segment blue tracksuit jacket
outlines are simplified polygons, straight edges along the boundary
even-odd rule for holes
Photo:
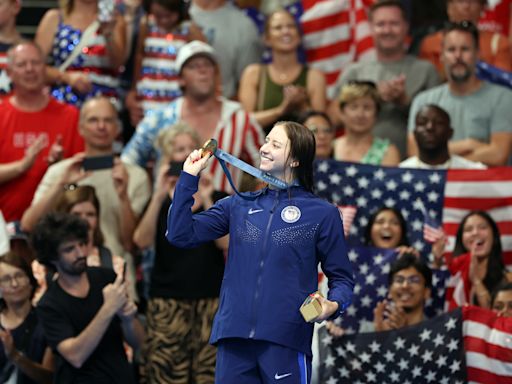
[[[258,196],[252,202],[235,195],[221,200],[208,210],[197,214],[192,214],[193,194],[197,191],[198,177],[182,172],[175,189],[174,199],[169,211],[166,237],[173,245],[184,248],[196,246],[200,243],[213,240],[229,234],[229,249],[221,291],[219,308],[215,318],[210,341],[214,343],[221,339],[230,337],[249,338],[277,343],[310,355],[313,325],[305,322],[298,309],[306,297],[318,289],[318,262],[328,278],[329,286],[328,299],[339,303],[339,308],[344,309],[350,302],[354,285],[352,269],[347,255],[341,218],[337,208],[300,187],[291,187],[289,191],[267,189],[249,194]]]

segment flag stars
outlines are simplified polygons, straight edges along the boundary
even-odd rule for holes
[[[380,351],[380,349],[381,345],[375,340],[369,345],[369,347],[372,352],[372,353],[376,353]]]
[[[357,359],[353,359],[350,363],[352,370],[361,370],[362,368],[361,362]]]
[[[435,381],[435,377],[436,373],[433,371],[429,371],[426,376],[425,379],[426,377],[427,382],[430,382],[428,383]]]
[[[405,200],[406,201],[410,199],[411,194],[410,192],[406,190],[402,190],[401,192],[400,190],[399,196],[401,200]]]
[[[414,187],[415,191],[418,192],[422,192],[424,191],[426,187],[424,183],[420,181],[421,182],[416,183]]]
[[[408,361],[402,358],[398,363],[399,368],[403,371],[404,370],[408,370],[409,365]]]
[[[419,377],[422,375],[421,371],[421,367],[419,366],[415,366],[412,371],[413,372],[411,372],[414,378]]]
[[[339,348],[338,346],[335,350],[338,355],[338,356],[342,357],[346,357],[346,353],[344,349],[340,346]]]
[[[392,382],[399,382],[400,380],[400,376],[398,372],[393,371],[393,372],[390,373],[389,377]]]
[[[447,331],[449,331],[456,328],[456,324],[457,320],[456,318],[452,317],[445,323],[445,327]]]
[[[368,202],[366,198],[362,196],[361,196],[356,199],[357,205],[359,207],[364,208],[366,207]]]
[[[436,363],[437,367],[440,368],[446,365],[447,363],[447,357],[443,355],[441,355],[437,358]]]
[[[377,278],[376,276],[371,273],[366,276],[366,284],[369,285],[373,285],[375,282]]]
[[[359,294],[361,290],[361,286],[358,284],[357,283],[354,287],[354,294],[357,295]]]
[[[377,288],[377,295],[380,297],[385,297],[387,294],[387,287],[383,285],[382,285]]]
[[[381,361],[378,361],[375,365],[374,367],[377,372],[380,373],[384,372],[386,367]]]
[[[369,181],[366,177],[362,177],[357,180],[357,182],[359,187],[363,189],[367,188],[370,182]]]
[[[347,186],[343,188],[343,193],[348,197],[349,197],[353,196],[355,192],[354,188],[349,185],[347,185]]]
[[[431,330],[427,329],[424,329],[420,335],[420,338],[422,342],[424,342],[428,340],[430,338],[431,334]]]
[[[334,356],[330,355],[328,355],[325,359],[324,363],[326,367],[334,366],[335,362],[335,360]]]
[[[391,191],[395,191],[398,186],[398,184],[393,180],[389,180],[385,185],[387,190]]]
[[[408,351],[411,356],[418,356],[419,352],[419,346],[416,344],[412,344]]]
[[[430,182],[434,184],[438,184],[440,183],[442,178],[440,174],[436,172],[430,175],[429,176]]]
[[[426,350],[422,357],[421,357],[424,363],[426,364],[428,362],[432,361],[433,352],[429,350]]]
[[[366,295],[362,298],[361,299],[361,305],[362,307],[366,307],[370,308],[372,303],[372,300],[370,296]]]
[[[383,169],[381,168],[379,169],[373,173],[373,177],[377,180],[381,180],[380,181],[384,180],[384,179],[386,175]]]
[[[322,343],[325,345],[330,345],[332,343],[332,339],[333,339],[331,335],[327,334],[326,334],[324,338],[322,339]]]
[[[374,382],[378,381],[375,379],[377,379],[375,373],[374,373],[370,371],[366,374],[366,382]]]
[[[371,193],[372,198],[377,199],[381,199],[381,198],[383,194],[383,192],[379,189],[374,189],[376,190],[372,190]]]
[[[454,360],[450,366],[449,368],[450,368],[452,374],[460,370],[460,361],[456,360]]]
[[[364,263],[362,264],[361,264],[359,268],[360,274],[365,275],[368,273],[369,268],[368,264]]]
[[[364,363],[370,363],[371,359],[371,355],[366,352],[364,352],[359,355],[360,360]]]
[[[356,315],[357,311],[355,307],[351,305],[347,309],[347,315],[350,316],[354,317]]]
[[[389,362],[393,361],[395,356],[395,354],[389,350],[384,354],[384,358]]]
[[[339,382],[332,376],[330,376],[330,377],[326,383],[327,384],[336,384]]]
[[[352,353],[355,354],[356,352],[355,344],[351,342],[347,342],[345,346],[345,347],[347,351]]]
[[[438,347],[444,343],[444,338],[441,333],[437,334],[433,342],[434,343],[436,347]]]
[[[324,182],[320,180],[320,181],[317,182],[317,187],[318,191],[323,191],[327,189],[328,187],[328,185],[324,183]]]
[[[358,169],[353,165],[352,165],[345,169],[346,173],[346,175],[350,177],[354,177],[358,172]]]
[[[328,163],[324,161],[325,162],[320,162],[320,163],[317,168],[319,172],[326,173],[327,173],[329,169],[329,165]]]
[[[421,231],[423,228],[423,224],[419,219],[415,219],[412,223],[412,227],[414,231]]]
[[[338,371],[340,375],[340,377],[344,378],[348,378],[350,377],[350,373],[346,367],[341,367],[343,368],[338,369]],[[337,383],[336,381],[335,383]]]
[[[377,265],[381,264],[384,259],[383,255],[379,253],[379,254],[376,255],[373,259],[374,264]]]
[[[342,176],[336,173],[334,173],[329,176],[329,178],[330,182],[335,185],[339,185],[342,179]]]
[[[402,175],[402,182],[406,183],[410,183],[413,179],[414,177],[412,173],[408,171]]]
[[[395,347],[397,350],[401,349],[405,347],[405,339],[400,337],[398,337],[395,341],[394,343]]]
[[[428,200],[433,203],[435,203],[437,202],[439,198],[439,194],[437,192],[433,191],[432,191],[427,194],[427,196]]]
[[[395,199],[389,198],[385,200],[384,203],[387,207],[394,207],[396,205],[396,201],[394,200]]]
[[[447,346],[450,351],[453,351],[457,350],[458,346],[458,343],[456,339],[451,339],[448,345],[449,346]]]

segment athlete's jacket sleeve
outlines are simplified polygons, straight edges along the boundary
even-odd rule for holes
[[[228,197],[218,201],[209,209],[200,213],[193,214],[191,208],[194,202],[193,195],[198,189],[198,183],[199,177],[191,175],[182,171],[176,186],[173,201],[168,212],[166,237],[168,241],[176,247],[185,248],[193,248],[204,242],[212,241],[227,234],[229,230],[229,216],[230,198]]]
[[[348,258],[346,245],[343,233],[343,224],[338,209],[334,206],[326,216],[322,223],[317,244],[317,254],[320,260],[322,269],[328,279],[328,285],[329,289],[328,296],[329,300],[339,302],[339,309],[331,318],[337,318],[348,306],[351,303],[354,285],[354,280],[351,262]]]

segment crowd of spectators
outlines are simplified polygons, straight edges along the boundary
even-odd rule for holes
[[[166,0],[112,0],[113,12],[108,11],[108,1],[64,0],[44,14],[33,40],[22,37],[15,27],[22,0],[0,0],[0,255],[0,381],[5,382],[102,382],[214,383],[215,349],[207,343],[218,304],[228,239],[222,238],[193,249],[180,249],[166,242],[167,218],[182,161],[211,137],[227,152],[257,167],[265,135],[278,120],[300,121],[315,134],[317,158],[385,166],[424,169],[484,169],[512,164],[512,90],[484,79],[478,69],[484,63],[504,72],[512,70],[512,1],[460,0],[439,1],[421,18],[421,0],[364,0],[376,57],[348,65],[334,84],[336,98],[327,99],[326,76],[298,54],[304,41],[299,20],[286,8],[292,1]],[[407,239],[405,220],[399,210],[384,206],[373,214],[367,229],[367,246],[398,250],[400,256],[389,272],[389,298],[377,305],[372,330],[382,331],[419,323],[425,318],[423,309],[431,294],[432,268],[445,268],[465,281],[463,298],[447,295],[450,308],[469,303],[494,310],[502,316],[512,316],[511,280],[503,260],[499,229],[488,212],[470,212],[460,223],[454,254],[445,254],[445,239],[442,231],[435,240],[429,266]],[[234,192],[219,162],[213,160],[205,170],[192,208],[196,213],[209,208],[218,200]],[[262,186],[235,168],[230,169],[234,184],[248,191]],[[262,32],[243,11],[250,7],[267,16]],[[333,336],[342,336],[345,330],[330,321],[326,326]],[[271,59],[263,60],[264,47],[268,48]]]

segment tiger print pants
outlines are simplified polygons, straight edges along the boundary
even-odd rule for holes
[[[218,298],[212,298],[192,300],[153,298],[148,303],[147,311],[146,340],[142,352],[141,373],[141,383],[170,384],[207,384],[214,383],[216,356],[216,348],[208,343],[214,316],[217,310],[219,302]]]

